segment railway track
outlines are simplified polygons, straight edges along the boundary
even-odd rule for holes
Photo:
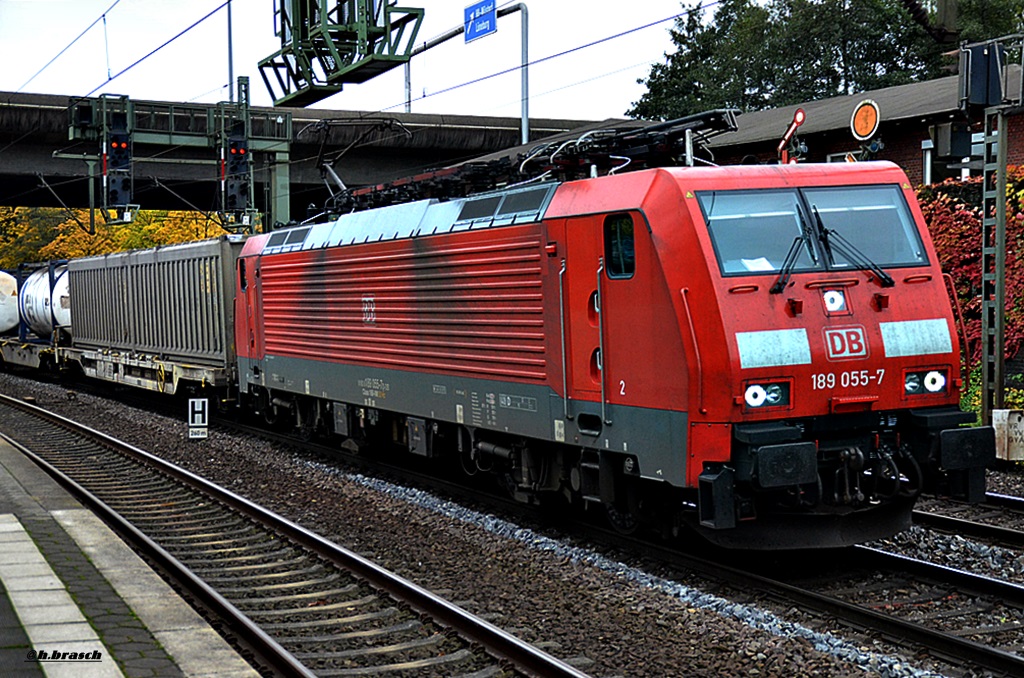
[[[746,591],[753,589],[770,598],[822,614],[857,629],[867,629],[887,637],[895,645],[908,648],[910,655],[924,647],[932,656],[957,665],[968,663],[992,674],[1024,675],[1024,586],[865,547],[856,547],[820,558],[816,552],[805,553],[806,567],[783,557],[777,570],[728,565],[731,557],[720,552],[701,557],[596,527],[591,523],[564,516],[563,529],[611,547],[648,555],[662,562],[681,566],[692,573]],[[511,502],[401,468],[387,466],[385,472],[396,475],[400,482],[431,483],[435,488],[488,506],[495,511],[521,514],[523,508]],[[991,495],[985,514],[997,508],[1003,512],[1024,506],[1017,498]],[[956,523],[991,528],[994,534],[1015,534],[1024,540],[1024,535],[1004,527],[992,527],[960,520]],[[267,437],[267,431],[231,423],[232,428]],[[270,434],[272,438],[284,444],[296,444],[292,437]],[[361,465],[358,456],[348,461]],[[379,461],[372,468],[381,472]],[[527,514],[541,520],[531,510]],[[791,573],[804,571],[798,578]]]
[[[5,396],[0,396],[0,430],[11,432],[11,441],[106,520],[146,558],[158,564],[188,597],[199,602],[237,644],[252,654],[258,667],[280,674],[331,676],[387,674],[400,669],[415,675],[510,676],[514,675],[583,676],[578,670],[363,558],[181,468],[66,419]]]
[[[932,655],[958,665],[969,664],[991,674],[1024,675],[1024,661],[1018,651],[1024,644],[1019,626],[1024,617],[1022,587],[866,549],[846,550],[841,558],[820,560],[814,552],[807,559],[812,564],[806,577],[795,578],[787,574],[798,568],[781,568],[785,576],[743,567],[731,568],[716,557],[704,559],[683,555],[677,550],[602,532],[596,538],[592,524],[581,527],[575,523],[563,527],[611,546],[650,555],[665,563],[676,564],[692,573],[748,594],[752,590],[773,600],[811,610],[849,626],[882,635],[914,655],[923,647]],[[300,445],[293,437],[269,434],[264,430],[234,424],[230,427],[287,444]],[[438,482],[436,478],[419,478],[419,473],[397,468],[384,471],[397,474],[400,482]],[[493,506],[496,511],[510,510],[511,503],[471,492],[472,500]],[[326,456],[337,452],[325,446],[302,444],[309,449],[320,449]],[[347,457],[349,463],[362,467],[362,457]],[[462,494],[466,488],[453,486],[447,491]],[[827,578],[816,578],[817,572],[828,572]]]
[[[1024,676],[1024,586],[965,572],[862,546],[835,551],[809,552],[787,556],[738,559],[728,554],[694,555],[592,527],[585,528],[586,536],[609,547],[647,556],[676,571],[680,578],[695,575],[721,588],[720,595],[732,599],[739,597],[775,601],[789,608],[794,606],[844,626],[880,636],[910,655],[919,655],[922,649],[935,658],[958,667],[971,666],[985,675]]]
[[[853,624],[876,630],[892,638],[926,647],[932,655],[958,663],[973,664],[989,672],[1024,676],[1024,586],[866,547],[855,547],[843,556],[843,567],[818,574],[781,580],[790,590],[792,597]]]
[[[993,493],[987,493],[984,503],[974,504],[931,499],[919,502],[919,508],[913,512],[914,523],[927,527],[963,536],[986,540],[1019,549],[1024,547],[1024,533],[1018,527],[1024,524],[1024,498]]]

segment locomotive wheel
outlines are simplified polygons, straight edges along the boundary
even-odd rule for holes
[[[276,407],[268,403],[262,411],[263,417],[266,424],[273,427],[278,421],[278,413]]]
[[[296,400],[295,404],[297,424],[297,433],[300,439],[305,442],[309,442],[314,438],[316,430],[316,424],[317,406],[315,402],[311,401]]]
[[[612,505],[605,505],[607,515],[609,522],[614,529],[621,534],[626,535],[634,534],[640,526],[640,522],[635,514],[629,511],[623,511]]]

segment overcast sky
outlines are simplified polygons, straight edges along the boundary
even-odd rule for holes
[[[107,13],[116,0],[0,0],[0,90],[77,96],[108,93],[152,100],[215,102],[228,100],[227,13],[221,0],[121,0]],[[645,89],[635,81],[648,75],[650,66],[672,50],[669,18],[683,11],[679,0],[529,0],[529,54],[531,62],[650,24],[659,23],[534,65],[530,70],[530,116],[590,120],[622,116]],[[520,77],[518,71],[444,93],[439,92],[520,64],[520,15],[516,12],[499,20],[497,33],[466,44],[461,36],[418,56],[412,61],[412,112],[519,117],[520,113]],[[274,30],[274,0],[232,0],[235,75],[249,76],[252,104],[269,106],[272,101],[259,73],[258,62],[281,48]],[[401,66],[365,84],[351,85],[315,107],[347,110],[402,112],[404,108],[404,74]],[[426,12],[417,45],[461,24],[468,0],[401,0],[399,6],[423,6]],[[108,74],[116,75],[214,10],[213,15],[163,49],[108,83]],[[40,74],[36,73],[106,11],[105,20],[98,22]],[[497,1],[499,8],[512,3]]]

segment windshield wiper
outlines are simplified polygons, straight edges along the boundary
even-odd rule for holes
[[[796,213],[800,224],[801,234],[795,238],[780,270],[779,276],[768,292],[774,294],[781,293],[786,287],[794,269],[799,256],[801,244],[806,247],[814,264],[818,264],[818,258],[811,241],[806,222],[801,211],[797,208]]]
[[[780,269],[779,275],[769,292],[773,294],[781,293],[787,286],[800,253],[800,247],[804,242],[803,236],[797,236],[794,240]]]
[[[895,285],[894,279],[886,272],[835,230],[826,228],[816,206],[811,205],[816,223],[818,235],[829,258],[831,264],[835,264],[832,252],[832,247],[855,266],[872,271],[879,279],[882,287],[891,287]]]
[[[802,210],[798,208],[796,212],[800,225],[802,238],[807,248],[813,264],[818,265],[818,255],[812,243],[813,238],[812,237]]]
[[[834,265],[835,261],[833,255],[829,238],[830,231],[824,227],[823,221],[816,207],[812,205],[812,211],[815,218],[816,232],[818,238],[822,245],[830,265]]]

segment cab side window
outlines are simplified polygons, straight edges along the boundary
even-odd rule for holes
[[[604,224],[604,244],[606,268],[607,273],[610,278],[631,278],[635,271],[635,251],[633,218],[627,214],[614,214],[606,217]]]

